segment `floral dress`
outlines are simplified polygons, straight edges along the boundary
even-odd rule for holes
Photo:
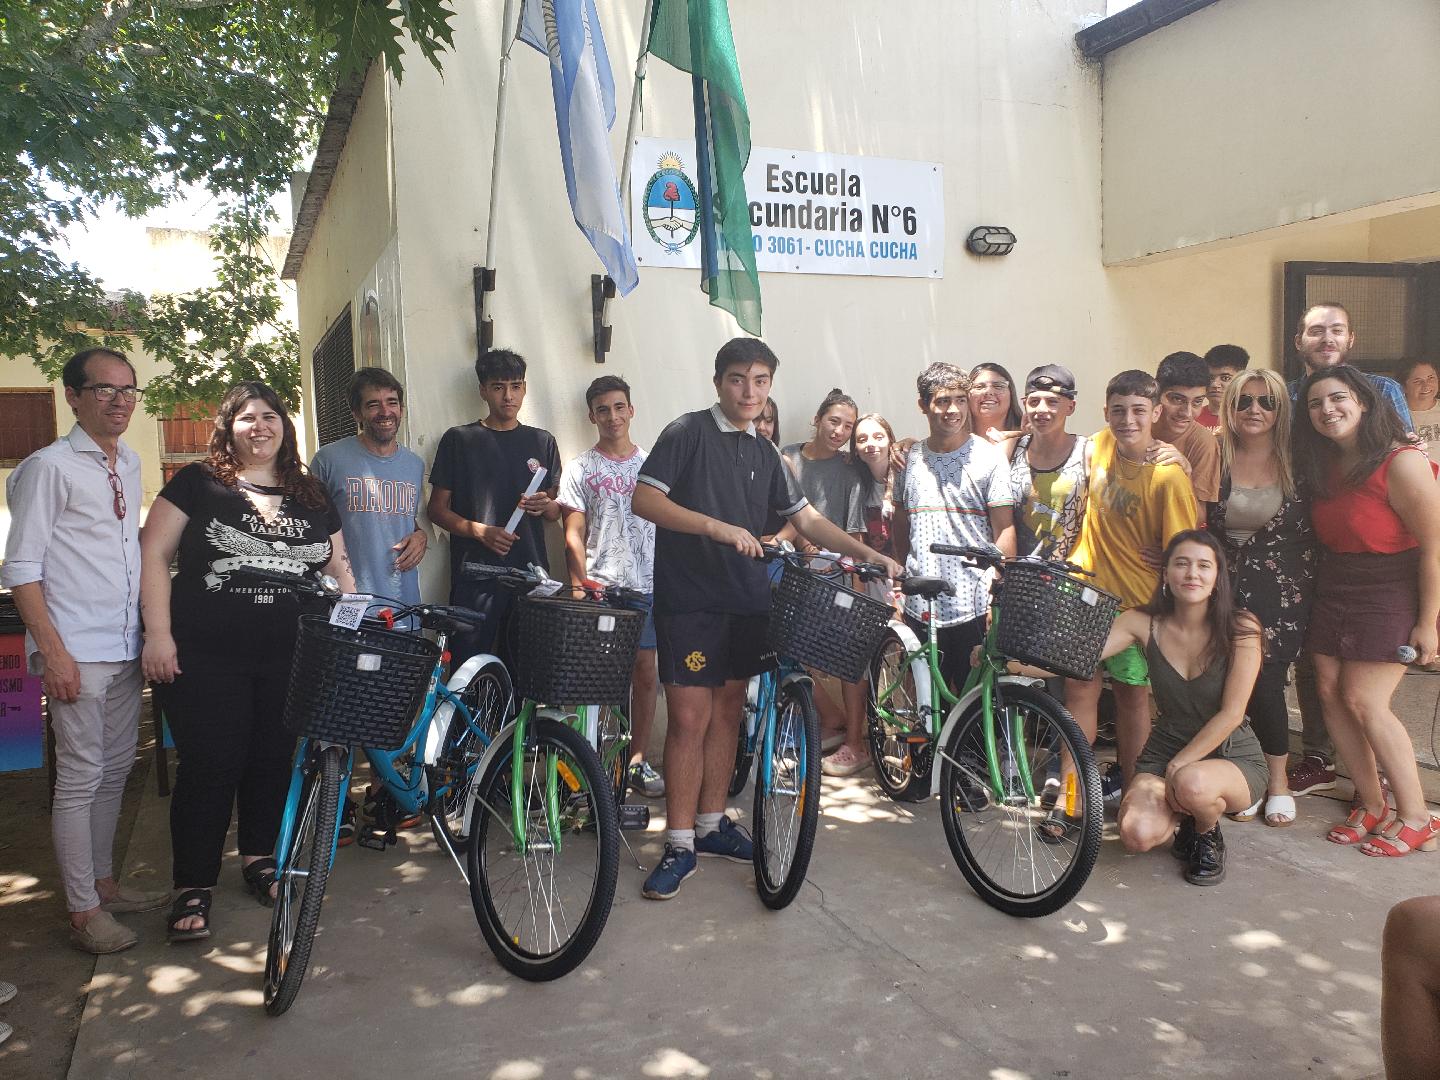
[[[1294,498],[1283,498],[1279,511],[1247,540],[1238,543],[1230,539],[1224,524],[1233,482],[1228,472],[1222,478],[1219,500],[1208,516],[1207,527],[1223,547],[1230,570],[1235,606],[1252,612],[1264,627],[1267,661],[1292,662],[1300,652],[1314,594],[1314,580],[1318,562],[1318,542],[1312,525],[1309,496],[1302,487]]]

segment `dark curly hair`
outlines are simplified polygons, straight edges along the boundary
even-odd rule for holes
[[[277,478],[286,495],[296,498],[306,507],[314,509],[325,505],[326,495],[322,485],[307,473],[299,458],[296,430],[283,403],[272,389],[264,382],[252,381],[237,384],[226,393],[218,406],[208,452],[207,462],[218,481],[231,488],[237,487],[237,475],[241,467],[233,446],[233,425],[235,416],[253,400],[262,400],[281,417],[283,428],[282,440],[275,464]]]

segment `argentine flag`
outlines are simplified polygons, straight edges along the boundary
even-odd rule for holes
[[[524,0],[519,38],[549,57],[561,156],[573,217],[595,250],[621,295],[628,294],[638,282],[638,272],[610,153],[608,133],[615,119],[615,87],[594,0]]]

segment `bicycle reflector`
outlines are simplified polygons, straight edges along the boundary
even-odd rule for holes
[[[378,615],[384,622],[387,630],[393,630],[395,622],[393,610],[387,607],[380,610]]]

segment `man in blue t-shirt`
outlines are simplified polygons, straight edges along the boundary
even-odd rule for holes
[[[1324,301],[1307,309],[1298,322],[1294,344],[1307,374],[1328,367],[1344,363],[1355,341],[1355,335],[1347,309],[1337,301]],[[1394,406],[1405,430],[1413,433],[1414,423],[1401,386],[1394,379],[1371,372],[1368,377],[1379,393]],[[1301,379],[1296,378],[1287,385],[1293,403],[1296,399]]]
[[[754,422],[765,407],[778,358],[762,341],[738,337],[721,348],[716,356],[713,383],[718,399],[712,407],[683,415],[664,429],[640,470],[632,499],[633,514],[656,524],[654,577],[659,676],[666,690],[668,720],[664,754],[667,837],[663,857],[642,888],[642,896],[669,900],[695,870],[697,854],[751,862],[751,840],[724,812],[737,741],[739,719],[748,680],[774,662],[765,647],[770,605],[770,582],[758,537],[772,512],[788,519],[802,536],[822,547],[859,560],[883,563],[897,577],[901,567],[842,531],[810,506],[771,442],[756,435]]]
[[[354,372],[347,390],[348,403],[359,429],[356,435],[322,446],[309,467],[330,495],[342,518],[342,530],[359,591],[411,605],[420,602],[418,567],[427,550],[428,536],[416,519],[424,472],[423,460],[399,442],[398,435],[404,412],[404,389],[398,380],[385,369],[369,367]]]

